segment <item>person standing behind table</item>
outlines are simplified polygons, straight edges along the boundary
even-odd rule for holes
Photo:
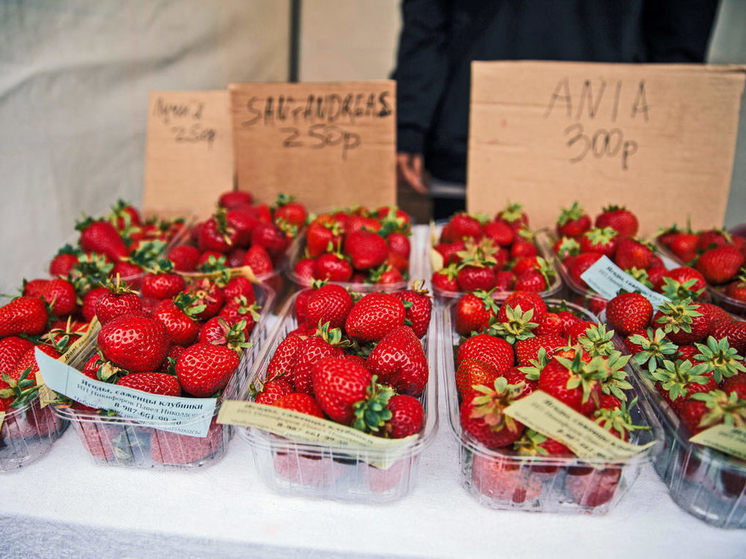
[[[464,210],[470,90],[470,63],[475,60],[548,60],[633,63],[702,63],[704,59],[719,0],[403,0],[401,5],[403,20],[394,75],[397,82],[397,168],[399,179],[420,194],[432,196],[436,220]]]

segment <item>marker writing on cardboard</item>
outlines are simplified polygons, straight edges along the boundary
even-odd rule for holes
[[[180,143],[205,143],[211,149],[217,134],[215,129],[206,126],[201,122],[205,106],[204,102],[194,100],[180,103],[168,101],[158,96],[153,107],[153,115],[159,119],[163,124],[170,127],[170,131],[175,142]]]
[[[264,99],[252,97],[247,101],[246,109],[250,117],[241,123],[245,129],[259,124],[270,128],[279,125],[278,129],[282,136],[282,146],[286,148],[306,148],[315,150],[339,146],[342,160],[346,160],[349,151],[359,148],[363,143],[360,135],[341,124],[354,124],[361,119],[377,120],[391,117],[393,113],[388,91],[377,93],[360,93],[309,95],[301,99],[283,95],[269,96]]]
[[[580,87],[580,93],[573,96],[570,79],[566,77],[559,80],[551,94],[544,115],[545,119],[551,117],[554,111],[564,111],[564,117],[577,121],[584,119],[594,120],[597,116],[601,115],[616,123],[619,119],[627,117],[631,120],[641,120],[648,123],[650,116],[650,108],[647,101],[647,92],[644,79],[639,81],[630,99],[623,96],[624,89],[622,80],[614,82],[612,93],[607,95],[607,80],[596,80],[594,93],[594,82],[586,78]],[[577,163],[591,156],[597,159],[613,159],[617,158],[623,171],[629,170],[630,158],[638,152],[639,146],[637,141],[627,136],[621,127],[599,128],[588,127],[580,122],[575,122],[564,129],[565,142],[572,155],[568,158],[570,163]],[[621,111],[625,106],[629,106],[629,112]]]

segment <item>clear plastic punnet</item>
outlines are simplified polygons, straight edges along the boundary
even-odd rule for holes
[[[217,402],[206,437],[194,437],[165,430],[172,425],[164,422],[135,420],[66,404],[54,404],[54,412],[58,418],[70,421],[77,433],[84,448],[96,464],[142,468],[191,469],[212,465],[224,456],[232,434],[231,427],[216,422],[222,399],[237,399],[239,387],[244,386],[253,362],[266,343],[269,331],[267,318],[274,302],[275,293],[266,286],[255,285],[256,298],[262,307],[260,317],[250,337],[251,346],[244,351],[237,369]],[[96,350],[94,339],[85,350],[81,352],[69,365],[79,369]],[[194,419],[195,424],[206,420],[205,416]],[[183,427],[189,427],[192,423],[179,423]]]
[[[446,391],[448,415],[451,430],[459,444],[460,477],[461,485],[480,503],[492,509],[540,512],[603,515],[615,507],[637,478],[643,465],[651,460],[661,443],[660,426],[643,398],[630,412],[634,424],[649,426],[649,430],[633,431],[630,442],[640,446],[655,441],[654,445],[624,460],[587,460],[574,457],[551,456],[528,456],[506,449],[490,449],[470,436],[461,427],[459,398],[455,377],[455,348],[461,340],[453,325],[454,302],[439,309],[440,331],[439,361]],[[587,320],[598,322],[598,317],[581,307],[564,301],[551,299],[546,301],[550,310],[559,308],[564,303],[568,309]],[[639,392],[635,385],[633,392]],[[628,399],[634,395],[628,392]]]
[[[649,404],[662,427],[662,449],[654,456],[653,466],[660,477],[667,486],[672,498],[682,509],[709,524],[724,528],[746,528],[746,462],[722,452],[688,441],[691,435],[671,407],[656,389],[653,380],[631,359],[632,372],[642,388],[642,394]],[[615,343],[619,349],[626,352],[623,340],[615,335]]]
[[[562,277],[558,272],[558,263],[551,252],[551,248],[547,249],[545,244],[539,243],[537,238],[536,246],[541,257],[544,258],[555,272],[554,276],[550,283],[545,290],[537,293],[543,298],[549,298],[558,296],[563,287]],[[433,292],[436,299],[445,304],[454,299],[458,299],[466,293],[459,291],[448,291],[433,287]],[[431,234],[428,244],[428,258],[425,259],[427,268],[427,272],[426,276],[430,279],[435,270],[430,255],[434,250],[435,240]],[[501,297],[507,296],[513,291],[496,292],[496,296]],[[434,231],[437,233],[442,227],[442,222],[440,225],[436,224]]]
[[[20,407],[7,410],[0,429],[0,472],[7,471],[26,466],[38,460],[48,452],[53,444],[62,434],[67,426],[67,422],[54,415],[51,406],[41,407],[40,399],[36,397],[26,404]]]
[[[437,381],[435,373],[436,344],[431,343],[437,336],[434,314],[429,329],[423,340],[423,345],[430,368],[430,377],[421,398],[425,413],[425,422],[422,430],[412,444],[405,448],[380,452],[365,448],[343,447],[297,442],[256,428],[238,427],[239,436],[249,444],[260,476],[266,485],[277,492],[290,495],[365,503],[389,502],[403,497],[411,491],[416,480],[420,454],[431,443],[437,428]],[[254,399],[248,392],[248,386],[265,380],[268,365],[277,347],[297,325],[294,307],[296,294],[287,303],[274,330],[257,359],[242,393],[242,399]]]

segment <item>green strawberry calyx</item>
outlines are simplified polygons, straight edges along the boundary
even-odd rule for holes
[[[506,321],[493,324],[490,328],[491,333],[503,338],[509,343],[514,344],[515,341],[529,338],[535,335],[532,331],[538,327],[538,323],[531,321],[535,310],[531,309],[523,313],[520,304],[514,308],[510,305],[506,305]]]
[[[606,361],[603,357],[599,356],[593,358],[588,362],[583,361],[583,351],[577,348],[573,360],[563,357],[555,356],[554,358],[570,372],[566,387],[569,390],[581,388],[583,393],[582,402],[586,403],[590,398],[593,393],[593,387],[599,384],[607,378],[608,374],[608,366]]]
[[[653,373],[663,361],[676,354],[679,348],[665,337],[665,333],[663,329],[657,328],[654,334],[652,329],[647,329],[647,337],[637,334],[632,335],[628,338],[629,342],[640,346],[642,349],[633,356],[633,359],[638,365],[643,366],[647,363],[649,373]]]
[[[475,419],[482,419],[494,432],[506,428],[513,433],[519,429],[516,421],[511,417],[506,415],[504,411],[523,391],[525,384],[522,380],[517,384],[509,384],[505,377],[501,376],[495,379],[493,387],[482,385],[473,385],[472,389],[480,394],[472,398],[472,406],[471,417]]]
[[[659,311],[662,315],[656,319],[657,324],[661,325],[665,333],[677,333],[682,331],[690,334],[694,316],[695,318],[703,315],[696,310],[699,306],[691,302],[693,301],[689,297],[676,301],[670,301],[666,302],[659,307]]]
[[[716,389],[709,392],[701,392],[691,396],[692,399],[704,402],[709,411],[702,417],[699,427],[703,428],[722,423],[731,426],[743,428],[746,427],[746,400],[738,398],[737,393],[733,392],[727,394],[721,390]]]
[[[588,352],[592,357],[599,356],[606,356],[610,355],[615,351],[613,342],[614,330],[607,331],[605,323],[588,327],[585,332],[578,337],[578,342],[584,350]]]
[[[735,348],[730,347],[727,337],[717,340],[712,336],[708,336],[705,344],[699,343],[695,343],[695,347],[699,350],[699,354],[695,355],[694,359],[707,364],[709,369],[712,370],[714,380],[718,383],[722,382],[723,378],[728,378],[733,376],[740,372],[746,372],[746,368],[742,362],[744,360],[737,352]]]
[[[564,225],[569,222],[576,220],[582,217],[585,213],[584,209],[575,201],[570,208],[566,208],[562,210],[559,217],[557,221],[560,226]]]
[[[354,413],[354,419],[351,427],[361,431],[377,433],[383,429],[385,425],[392,417],[392,413],[387,406],[390,399],[395,393],[391,388],[377,383],[377,375],[372,376],[371,384],[366,388],[366,399],[357,402],[353,405]]]
[[[621,401],[620,406],[614,409],[600,408],[595,411],[592,418],[601,427],[622,439],[627,440],[630,433],[637,430],[650,430],[650,426],[638,425],[634,424],[630,412],[637,403],[637,396],[627,405],[627,401]]]
[[[664,360],[662,366],[651,373],[652,378],[660,383],[661,387],[668,392],[671,401],[675,401],[679,397],[686,398],[689,393],[688,386],[693,383],[698,384],[706,384],[710,379],[704,375],[708,370],[708,365],[704,363],[694,365],[688,360],[678,360],[676,361]]]

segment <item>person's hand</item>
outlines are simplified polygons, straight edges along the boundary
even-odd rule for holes
[[[418,193],[422,195],[426,195],[428,191],[423,178],[423,154],[400,152],[397,155],[397,169],[400,181],[401,180]]]

